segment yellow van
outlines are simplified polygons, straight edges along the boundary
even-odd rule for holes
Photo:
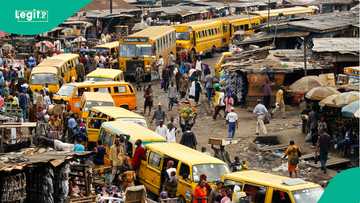
[[[119,120],[126,122],[132,122],[138,124],[147,128],[148,127],[146,121],[146,119],[142,116],[138,114],[120,107],[101,106],[91,107],[87,120],[86,125],[88,138],[88,142],[97,142],[98,140],[100,127],[103,122]]]
[[[112,97],[109,93],[93,92],[84,92],[81,98],[80,103],[80,110],[81,112],[80,117],[86,119],[88,116],[90,109],[95,106],[115,106],[115,103]]]
[[[30,79],[30,87],[32,91],[39,91],[45,88],[47,88],[49,92],[54,93],[56,93],[59,89],[62,83],[59,75],[58,70],[56,67],[36,67],[32,69]]]
[[[124,78],[123,71],[116,69],[112,69],[98,68],[86,75],[86,81],[92,81],[96,82],[103,81],[124,81]]]
[[[70,83],[66,84],[62,86],[59,90],[56,95],[53,96],[53,100],[57,103],[61,103],[61,99],[62,100],[68,103],[68,109],[75,113],[80,113],[80,98],[84,92],[97,92],[110,93],[115,103],[115,106],[122,107],[130,110],[134,110],[137,106],[136,101],[136,94],[135,90],[131,84],[126,82],[120,82],[110,81],[108,82],[92,82]]]
[[[322,187],[320,185],[310,182],[305,181],[301,179],[295,178],[291,178],[283,176],[275,175],[258,171],[251,170],[247,171],[243,171],[226,174],[223,176],[223,180],[226,186],[235,187],[235,186],[245,193],[248,200],[250,200],[249,203],[259,202],[266,203],[274,203],[278,202],[285,203],[316,203],[320,198],[323,191]]]
[[[47,58],[35,67],[32,69],[30,77],[30,87],[32,91],[39,91],[47,87],[50,93],[56,93],[62,85],[64,83],[71,82],[72,78],[77,79],[76,66],[79,62],[79,54],[60,54],[55,56]]]
[[[163,179],[161,175],[166,169],[166,163],[170,160],[174,161],[174,167],[176,167],[178,180],[177,197],[183,202],[192,202],[192,195],[195,188],[200,179],[200,175],[206,174],[208,182],[212,183],[221,178],[221,176],[229,172],[227,164],[218,159],[193,149],[177,143],[152,143],[146,145],[146,160],[142,160],[138,175],[140,183],[144,185],[148,190],[157,195],[162,191]]]
[[[99,139],[103,144],[106,148],[105,165],[109,165],[110,161],[108,157],[109,153],[109,149],[114,142],[116,137],[125,136],[127,143],[126,148],[128,154],[131,158],[135,149],[134,143],[135,145],[136,140],[141,139],[143,144],[146,145],[150,143],[161,142],[166,142],[165,138],[157,134],[153,131],[145,127],[135,123],[118,120],[119,121],[114,121],[106,122],[102,123],[100,130]]]
[[[117,68],[118,66],[118,58],[117,58],[119,54],[119,41],[114,41],[107,43],[98,45],[94,47],[97,53],[104,54],[110,56],[112,56],[113,60],[111,61],[110,62],[110,67],[105,67],[108,68]]]

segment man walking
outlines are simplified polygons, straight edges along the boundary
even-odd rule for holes
[[[238,116],[236,112],[235,112],[233,107],[232,106],[230,111],[226,116],[226,121],[228,125],[228,138],[233,139],[235,134],[235,132],[238,127]]]
[[[109,159],[111,160],[112,170],[111,182],[113,182],[116,175],[119,167],[122,165],[124,156],[125,156],[125,148],[123,144],[124,142],[123,138],[121,139],[116,137],[114,145],[111,146],[110,150],[110,154]]]
[[[271,88],[271,84],[269,79],[266,79],[266,81],[264,85],[263,86],[263,100],[265,107],[269,109],[270,108],[271,96],[272,92]]]
[[[161,121],[164,122],[166,117],[165,111],[162,110],[162,106],[160,102],[158,105],[158,109],[154,112],[151,122],[151,123],[155,120],[156,120],[155,122],[156,126],[159,126]]]
[[[275,108],[272,113],[273,114],[274,114],[278,111],[280,110],[282,118],[284,119],[285,117],[285,111],[284,94],[284,89],[282,85],[278,91],[277,91],[276,95],[276,99]]]
[[[217,116],[221,110],[224,111],[224,115],[225,113],[225,107],[224,98],[225,96],[223,91],[216,91],[215,94],[214,98],[214,102],[213,104],[215,108],[214,115],[213,114],[213,119],[216,120]]]
[[[257,100],[257,105],[255,107],[253,111],[253,114],[255,114],[257,118],[256,131],[256,135],[260,135],[260,131],[265,135],[267,135],[267,130],[264,123],[265,117],[268,112],[267,108],[262,104],[260,99]]]
[[[329,147],[331,143],[331,138],[329,134],[324,131],[326,130],[321,129],[319,132],[319,136],[317,146],[317,150],[319,153],[319,158],[321,166],[321,170],[322,169],[325,174],[326,172],[326,164],[328,157],[328,155]]]
[[[180,141],[180,144],[184,145],[191,148],[196,149],[197,141],[195,134],[188,128],[183,134]]]
[[[156,127],[155,132],[159,135],[165,138],[165,139],[167,138],[167,134],[168,130],[166,126],[164,125],[163,121],[160,121],[159,125]]]

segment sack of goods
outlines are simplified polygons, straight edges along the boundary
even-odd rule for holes
[[[195,113],[191,107],[183,107],[182,109],[181,107],[180,114],[181,118],[185,119],[186,120],[193,118],[196,116],[196,111]]]

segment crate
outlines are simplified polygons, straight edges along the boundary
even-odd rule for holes
[[[208,144],[215,145],[223,146],[233,144],[237,144],[238,142],[238,140],[231,139],[215,138],[209,138]]]

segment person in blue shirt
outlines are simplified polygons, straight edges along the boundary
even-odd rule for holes
[[[85,149],[84,145],[82,145],[80,140],[76,139],[78,140],[75,140],[74,148],[74,152],[84,152],[85,150]]]
[[[106,150],[104,146],[103,145],[101,139],[100,141],[99,139],[98,144],[94,149],[95,154],[94,159],[94,164],[97,165],[103,165],[104,163],[104,157],[106,153]]]

